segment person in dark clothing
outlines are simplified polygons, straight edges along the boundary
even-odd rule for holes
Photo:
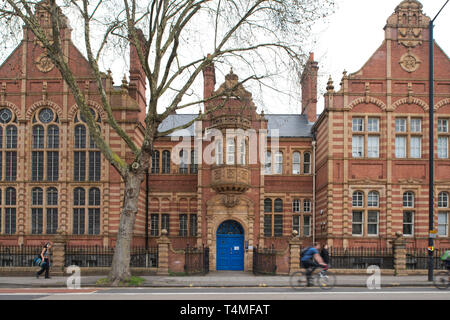
[[[322,247],[320,254],[325,264],[329,265],[329,254],[328,245],[326,244],[325,243]]]
[[[50,278],[49,274],[50,262],[50,254],[49,249],[51,249],[52,245],[52,243],[51,242],[47,242],[44,246],[41,252],[40,256],[42,260],[41,269],[41,270],[36,273],[36,278],[40,278],[39,277],[45,270],[45,278],[48,279]]]

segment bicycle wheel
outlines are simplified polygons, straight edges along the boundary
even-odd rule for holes
[[[436,288],[443,290],[449,288],[450,284],[449,279],[450,281],[450,273],[448,272],[442,271],[435,274],[433,282]]]
[[[290,277],[290,285],[293,289],[297,290],[301,290],[305,288],[307,284],[306,274],[304,272],[300,271],[296,272],[294,272]]]
[[[335,286],[336,282],[336,277],[333,272],[327,271],[326,273],[322,274],[321,273],[317,274],[317,285],[323,290],[330,290]]]

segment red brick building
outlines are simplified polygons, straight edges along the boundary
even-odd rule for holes
[[[316,117],[318,67],[312,53],[302,76],[302,109],[300,114],[258,114],[249,92],[238,83],[238,77],[231,70],[223,84],[217,86],[214,65],[203,71],[205,97],[220,96],[205,104],[205,110],[214,110],[195,125],[157,140],[147,188],[144,183],[141,194],[141,208],[136,221],[134,243],[155,245],[163,229],[167,230],[171,245],[169,260],[171,270],[182,270],[182,263],[175,258],[176,252],[187,245],[204,245],[210,248],[210,270],[250,270],[252,266],[252,248],[273,246],[278,250],[277,263],[280,270],[285,270],[289,263],[289,243],[294,229],[305,244],[317,240],[338,247],[388,247],[396,232],[403,233],[410,246],[425,247],[428,233],[428,18],[422,12],[420,2],[402,1],[385,25],[385,41],[360,70],[351,74],[344,73],[339,91],[335,91],[332,79],[328,82],[324,112]],[[118,226],[123,189],[118,175],[90,141],[74,100],[57,70],[43,55],[43,51],[29,30],[25,30],[23,41],[0,67],[1,93],[0,97],[1,175],[0,179],[1,209],[0,244],[39,244],[61,229],[73,244],[113,245]],[[450,85],[450,60],[435,43],[435,131],[436,161],[435,176],[437,247],[450,245],[449,228],[450,161],[449,157]],[[131,58],[130,82],[124,81],[120,87],[114,87],[110,72],[103,76],[116,119],[139,144],[145,107],[145,79],[132,49]],[[119,155],[131,159],[124,144],[106,124],[106,118],[87,62],[70,40],[71,29],[68,25],[62,31],[63,43],[71,64],[77,65],[76,74],[107,139]],[[199,115],[171,114],[160,126],[161,131],[186,123]],[[223,96],[226,88],[234,88],[232,98]],[[42,13],[42,24],[48,18]]]

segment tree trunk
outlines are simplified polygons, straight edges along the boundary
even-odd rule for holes
[[[114,253],[111,270],[109,275],[109,279],[113,285],[119,285],[120,281],[130,278],[131,274],[130,269],[130,249],[136,216],[138,209],[138,202],[140,190],[140,186],[144,178],[144,175],[139,173],[129,172],[128,176],[125,179],[125,192],[118,233]]]

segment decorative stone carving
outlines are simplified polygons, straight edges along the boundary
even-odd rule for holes
[[[55,66],[51,60],[47,55],[45,52],[39,56],[36,60],[36,65],[39,71],[43,72],[44,73],[50,72]]]
[[[232,208],[240,204],[240,198],[238,195],[232,194],[227,194],[222,197],[222,202],[224,206],[228,208]]]
[[[400,66],[406,71],[410,73],[411,73],[417,70],[420,66],[421,62],[419,58],[410,52],[408,52],[403,55],[400,60]]]
[[[407,28],[398,28],[398,42],[406,47],[415,47],[422,44],[422,29],[420,28],[409,27]]]

